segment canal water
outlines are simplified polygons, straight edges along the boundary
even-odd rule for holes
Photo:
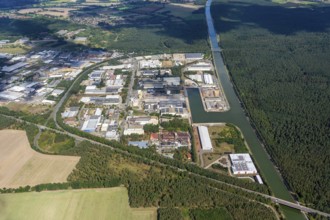
[[[294,201],[270,159],[267,153],[261,144],[257,136],[248,119],[239,99],[236,94],[226,68],[218,45],[216,32],[213,24],[213,20],[211,16],[210,7],[213,0],[208,0],[206,6],[205,10],[213,56],[214,64],[231,109],[226,112],[205,112],[198,89],[187,89],[190,107],[192,114],[192,119],[194,123],[222,122],[234,124],[239,127],[250,149],[254,159],[264,180],[265,180],[276,197],[290,201]],[[300,219],[305,219],[302,213],[296,210],[286,207],[281,207],[282,210],[286,218],[291,220]]]

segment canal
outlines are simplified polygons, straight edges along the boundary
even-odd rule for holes
[[[275,168],[268,155],[258,138],[246,115],[241,103],[236,94],[223,60],[218,44],[216,32],[213,24],[213,20],[211,16],[210,7],[213,0],[208,0],[205,9],[206,17],[209,33],[211,48],[213,52],[213,58],[215,67],[230,106],[230,110],[226,112],[205,112],[198,89],[187,89],[190,107],[192,114],[192,119],[194,123],[223,122],[234,124],[240,128],[262,176],[276,197],[290,201],[294,201],[276,169]],[[305,219],[302,213],[296,210],[286,207],[281,207],[284,214],[287,219]]]

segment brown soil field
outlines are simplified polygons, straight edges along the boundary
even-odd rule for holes
[[[60,8],[54,7],[56,8],[32,8],[22,9],[17,12],[20,14],[28,14],[30,13],[35,14],[46,15],[58,17],[63,17],[67,18],[69,16],[69,12],[77,9],[73,8]]]
[[[28,185],[32,186],[44,183],[53,183],[66,182],[67,178],[79,161],[80,157],[67,156],[47,155],[42,154],[35,151],[31,148],[27,137],[25,131],[15,130],[0,130],[0,188],[6,187],[7,188],[15,188]]]

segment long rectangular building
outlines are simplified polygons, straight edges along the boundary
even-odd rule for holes
[[[205,126],[198,126],[198,130],[201,143],[202,149],[205,151],[213,151],[212,143],[210,137],[208,130],[209,129]]]

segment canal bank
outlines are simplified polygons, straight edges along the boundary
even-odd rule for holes
[[[236,94],[223,60],[220,47],[219,47],[216,33],[211,15],[210,8],[212,0],[208,0],[206,4],[205,11],[209,34],[210,41],[213,57],[214,65],[228,102],[230,106],[230,110],[226,112],[205,112],[198,89],[187,89],[189,99],[189,103],[192,116],[193,123],[230,123],[239,127],[253,155],[253,157],[264,179],[265,180],[275,196],[290,201],[294,201],[288,190],[284,184],[280,175],[277,170],[276,170],[267,153],[259,140],[255,131],[251,125],[249,120],[243,108],[241,103]],[[287,219],[305,219],[302,213],[296,210],[286,207],[281,207],[284,214]]]

